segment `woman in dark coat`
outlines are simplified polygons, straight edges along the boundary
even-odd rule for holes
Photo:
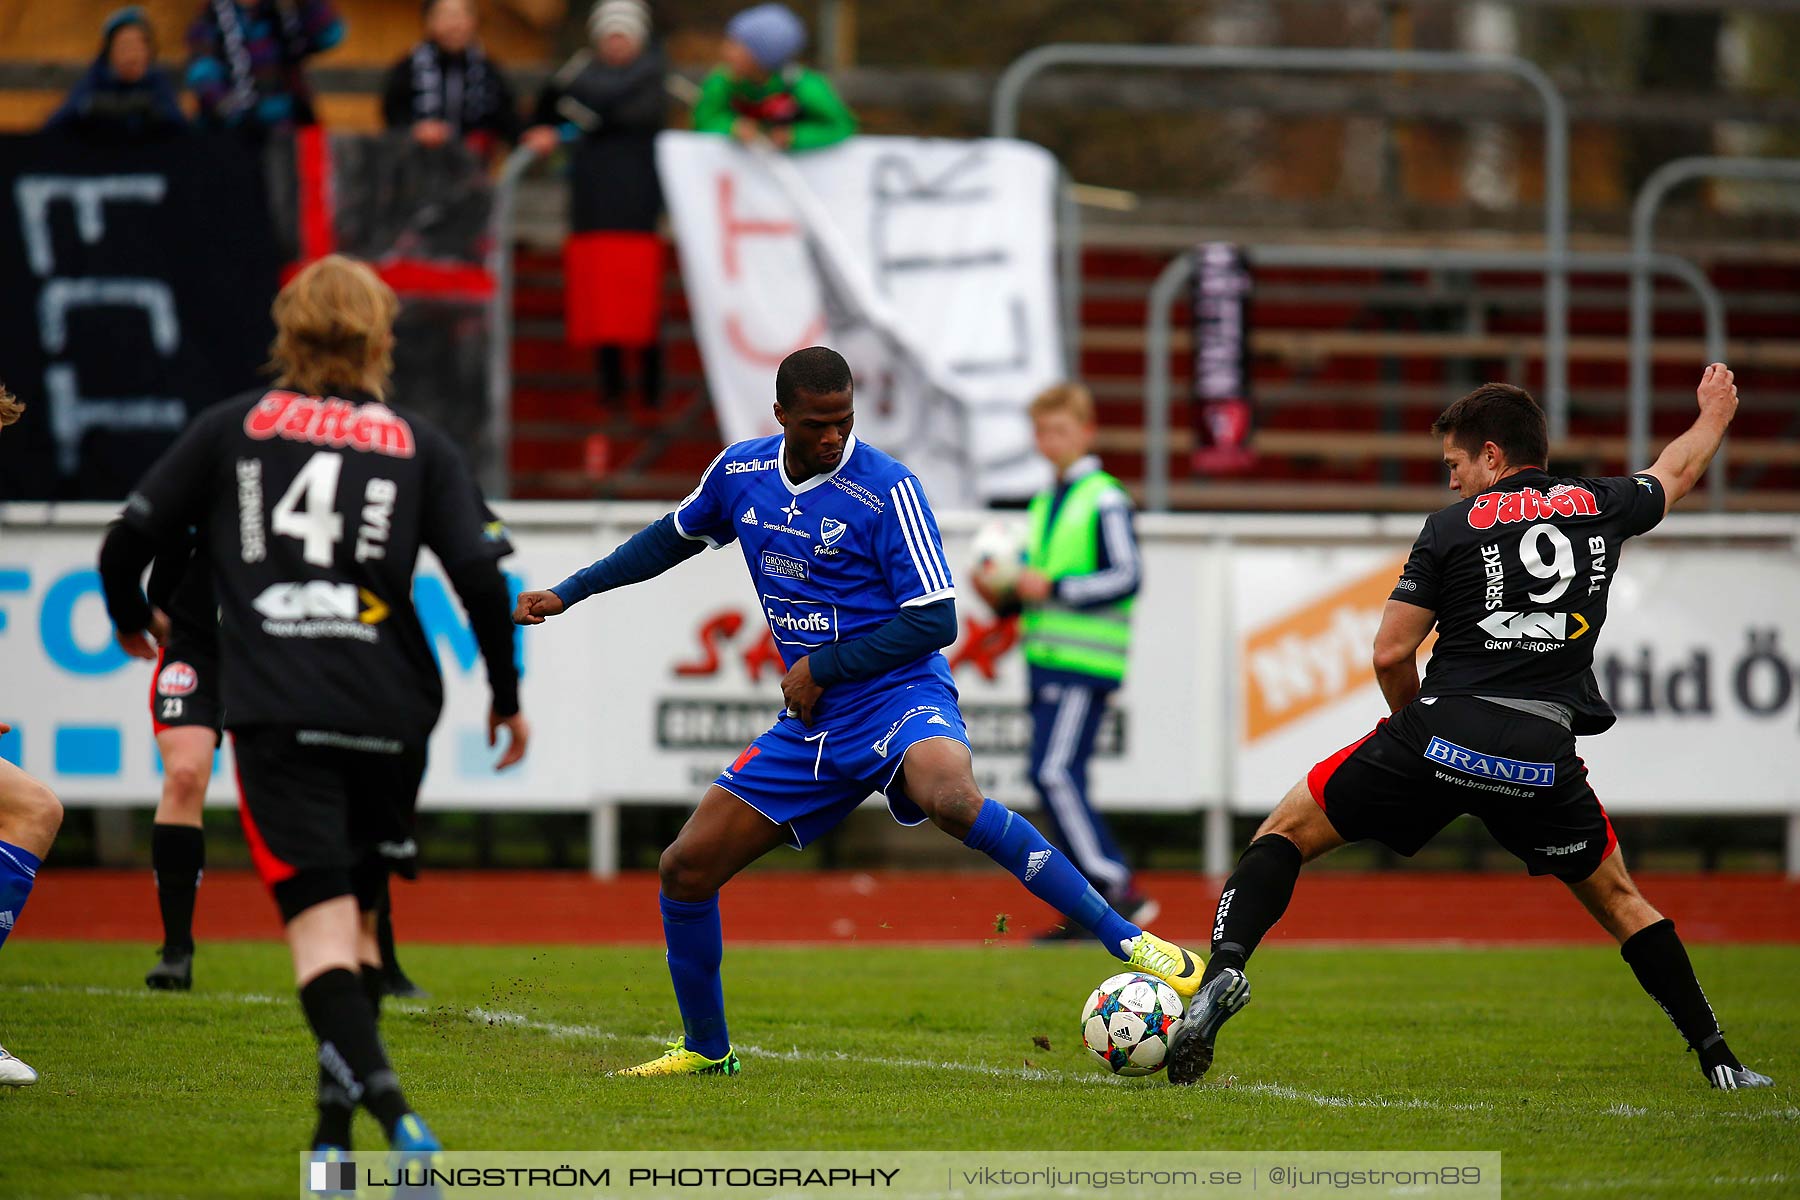
[[[542,155],[566,144],[571,148],[571,237],[565,249],[566,326],[570,344],[597,346],[602,398],[614,399],[626,392],[625,349],[637,350],[639,388],[647,406],[658,403],[662,381],[660,326],[664,249],[656,230],[663,205],[655,164],[655,138],[666,116],[665,61],[660,47],[650,40],[650,14],[641,0],[601,0],[588,20],[592,47],[577,54],[551,78],[539,98],[534,123],[523,142]]]

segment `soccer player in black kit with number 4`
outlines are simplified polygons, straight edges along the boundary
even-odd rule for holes
[[[393,846],[411,844],[427,740],[442,705],[442,682],[410,596],[419,548],[433,550],[468,612],[492,690],[489,743],[503,726],[510,735],[499,768],[523,758],[529,733],[519,708],[508,597],[478,491],[453,443],[417,416],[382,404],[390,370],[396,297],[367,266],[333,255],[307,266],[275,301],[277,384],[207,409],[143,478],[101,547],[100,568],[109,612],[127,648],[168,641],[168,618],[147,603],[139,584],[145,566],[197,528],[206,547],[219,604],[223,702],[238,772],[241,820],[257,871],[272,893],[286,928],[302,1007],[319,1045],[317,1151],[347,1151],[355,1105],[375,1115],[394,1150],[417,1157],[439,1150],[437,1139],[407,1104],[378,1033],[379,981],[374,909],[386,887]]]
[[[1743,1066],[1727,1045],[1674,927],[1634,888],[1612,829],[1576,752],[1575,736],[1602,733],[1616,721],[1590,669],[1624,541],[1649,531],[1696,485],[1725,435],[1738,403],[1731,371],[1717,362],[1707,368],[1698,389],[1699,417],[1649,468],[1631,476],[1589,479],[1550,475],[1545,415],[1528,393],[1505,384],[1485,384],[1450,407],[1435,421],[1452,489],[1466,499],[1428,518],[1385,610],[1374,645],[1374,669],[1392,714],[1364,738],[1316,765],[1265,820],[1221,892],[1204,981],[1171,1039],[1170,1081],[1191,1085],[1211,1067],[1218,1029],[1250,999],[1244,963],[1286,909],[1302,865],[1347,842],[1372,839],[1410,857],[1460,814],[1472,814],[1535,875],[1556,875],[1621,945],[1624,960],[1688,1042],[1710,1086],[1725,1089],[1771,1086],[1771,1079]],[[1415,655],[1435,625],[1439,635],[1421,686]]]

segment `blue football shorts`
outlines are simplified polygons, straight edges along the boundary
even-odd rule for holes
[[[797,717],[784,715],[718,776],[714,783],[788,830],[793,847],[799,850],[836,826],[870,794],[883,792],[895,821],[910,826],[924,822],[927,816],[905,795],[897,777],[906,752],[916,743],[944,737],[969,747],[968,735],[953,691],[929,681],[900,688],[843,713],[831,713],[809,728]]]

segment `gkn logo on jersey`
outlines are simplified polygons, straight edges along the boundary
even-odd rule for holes
[[[270,584],[253,602],[253,606],[265,619],[261,628],[270,636],[308,638],[349,638],[374,644],[380,639],[375,627],[388,616],[389,607],[371,592],[351,584],[315,580]]]
[[[792,600],[787,598],[765,594],[762,599],[766,617],[774,637],[779,642],[810,648],[816,648],[837,641],[837,611],[835,606],[825,604]]]
[[[1478,623],[1491,639],[1487,648],[1504,648],[1495,643],[1534,642],[1546,643],[1543,648],[1550,649],[1565,642],[1578,639],[1589,630],[1590,624],[1578,613],[1518,612],[1494,611]],[[1575,623],[1574,631],[1570,632],[1571,618]]]

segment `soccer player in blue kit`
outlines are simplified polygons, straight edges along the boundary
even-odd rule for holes
[[[548,590],[523,592],[513,617],[533,626],[589,596],[652,578],[705,549],[738,542],[788,672],[781,683],[787,710],[717,778],[660,862],[661,907],[671,973],[685,1031],[662,1056],[619,1073],[626,1076],[735,1075],[741,1068],[728,1036],[721,981],[722,936],[717,893],[739,871],[782,843],[800,849],[835,826],[873,792],[884,792],[895,820],[911,826],[928,820],[1013,873],[1032,893],[1096,936],[1115,957],[1191,996],[1198,985],[1204,958],[1127,923],[1028,821],[982,793],[973,777],[971,752],[943,648],[956,639],[955,592],[936,524],[917,479],[903,464],[853,437],[853,384],[849,366],[835,350],[815,346],[790,354],[777,369],[775,414],[782,433],[729,446],[708,467],[698,487],[674,509],[605,557]]]

